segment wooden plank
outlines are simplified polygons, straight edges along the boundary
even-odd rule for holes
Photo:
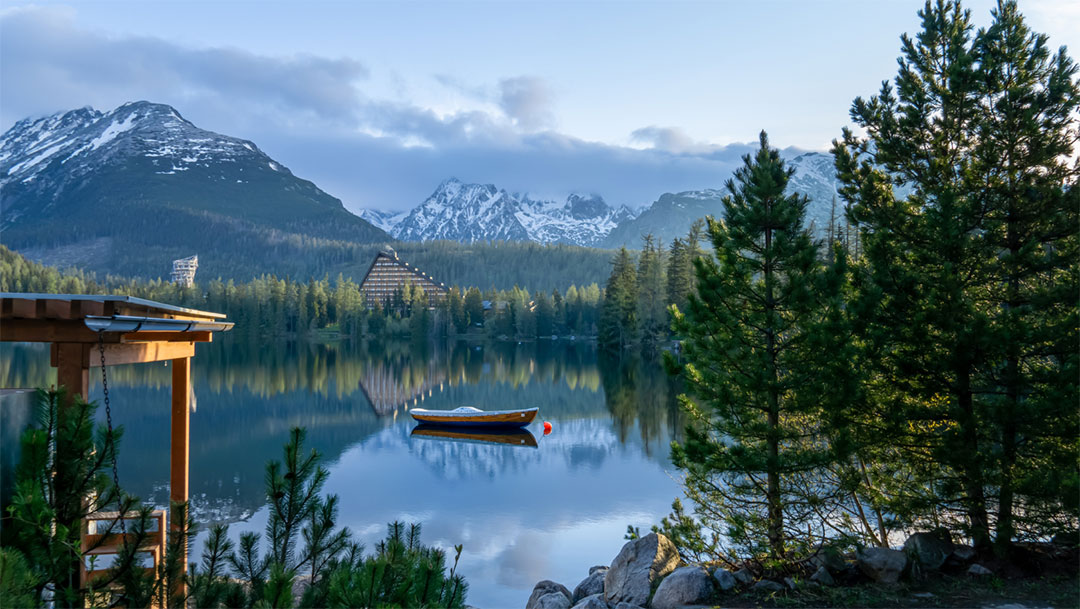
[[[89,352],[88,345],[76,343],[59,343],[57,347],[57,356],[56,361],[58,386],[67,388],[69,395],[80,395],[84,400],[88,398],[89,379]]]
[[[16,298],[18,299],[11,299],[12,305],[12,316],[16,318],[32,319],[36,317],[36,300]]]
[[[53,299],[44,300],[45,306],[45,317],[52,319],[73,319],[73,302],[69,300]]]
[[[123,334],[120,339],[121,343],[156,341],[195,342],[212,342],[213,333],[209,331],[177,332],[158,331],[142,331]]]
[[[105,352],[105,361],[107,366],[136,363],[147,363],[193,357],[195,351],[193,342],[139,342],[135,343],[107,344],[104,346]],[[97,346],[88,345],[91,351],[91,355],[89,363],[91,367],[100,367],[100,357]]]
[[[180,358],[172,360],[172,386],[170,468],[170,502],[188,502],[189,482],[189,456],[190,452],[189,437],[190,410],[189,406],[190,386],[190,358]],[[187,554],[186,547],[179,560],[186,574]],[[174,522],[171,526],[176,529],[178,524]]]
[[[0,323],[0,341],[33,342],[73,342],[94,343],[98,342],[98,334],[90,330],[79,320],[12,319]],[[119,342],[120,338],[116,333],[106,333],[104,342]]]
[[[80,301],[75,301],[77,316],[81,318],[87,316],[104,316],[105,308],[105,304],[99,301],[85,300],[78,300]]]

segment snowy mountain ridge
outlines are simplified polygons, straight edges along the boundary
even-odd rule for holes
[[[571,193],[564,202],[534,198],[526,193],[511,193],[492,184],[466,184],[454,177],[442,182],[424,202],[403,216],[372,210],[363,210],[360,215],[386,230],[395,238],[408,241],[452,240],[466,243],[493,240],[528,241],[594,246],[604,239],[618,223],[635,215],[625,206],[613,209],[599,195]]]

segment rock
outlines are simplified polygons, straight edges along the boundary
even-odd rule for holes
[[[707,570],[700,566],[687,566],[676,569],[662,580],[653,597],[650,605],[651,609],[673,609],[685,605],[698,604],[707,602],[713,596],[713,588],[712,579]]]
[[[959,562],[965,564],[975,559],[976,555],[975,549],[969,545],[956,545],[954,548],[950,558]]]
[[[786,586],[777,582],[763,579],[754,584],[751,590],[760,593],[765,593],[782,592],[787,590]]]
[[[910,595],[914,598],[925,599],[931,599],[937,596],[930,592],[917,592]]]
[[[739,584],[732,573],[722,568],[718,568],[713,574],[716,587],[721,591],[726,592],[732,590]]]
[[[537,609],[570,609],[571,606],[570,599],[560,592],[550,592],[539,597],[534,606]]]
[[[589,575],[593,575],[596,571],[605,571],[610,568],[606,565],[599,565],[590,567],[589,571]]]
[[[835,581],[826,566],[822,565],[817,570],[810,578],[810,580],[825,586],[835,586]]]
[[[978,564],[972,564],[967,571],[967,575],[979,577],[992,575],[993,573],[990,569]]]
[[[825,547],[811,558],[811,564],[820,567],[824,567],[832,573],[837,573],[847,569],[847,563],[843,556],[839,551],[832,547]]]
[[[604,583],[605,601],[615,604],[625,602],[643,606],[647,603],[654,583],[673,571],[679,563],[678,551],[668,538],[656,533],[651,533],[643,537],[627,542],[623,547],[605,574]]]
[[[897,583],[907,564],[907,557],[903,552],[886,548],[872,547],[861,550],[856,553],[856,561],[860,570],[870,578],[880,583]]]
[[[573,609],[609,609],[609,606],[607,602],[603,600],[603,593],[588,595],[573,605]]]
[[[615,605],[611,609],[643,609],[642,607],[626,602],[620,602]]]
[[[733,576],[739,584],[744,585],[748,585],[754,582],[754,577],[752,573],[748,570],[744,568],[734,572]]]
[[[785,577],[783,581],[788,588],[793,591],[798,588],[798,584],[793,578],[789,577]]]
[[[947,531],[937,530],[939,531],[915,533],[906,540],[903,546],[904,551],[912,562],[924,570],[939,570],[953,552],[955,547],[948,535]]]
[[[606,567],[601,570],[594,571],[577,585],[574,590],[571,599],[572,603],[577,603],[586,597],[597,594],[603,594],[604,590],[604,579],[607,568]]]
[[[526,609],[540,609],[538,604],[542,596],[556,592],[566,596],[567,607],[570,606],[572,596],[569,590],[561,584],[548,580],[543,580],[535,585],[526,605]]]

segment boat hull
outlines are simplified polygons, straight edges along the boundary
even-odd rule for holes
[[[487,428],[518,428],[523,427],[531,423],[538,412],[538,407],[520,410],[510,411],[486,412],[481,411],[466,413],[450,411],[437,411],[418,409],[410,410],[410,415],[417,421],[423,424],[443,426]]]

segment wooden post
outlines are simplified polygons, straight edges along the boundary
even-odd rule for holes
[[[89,382],[89,346],[81,343],[56,343],[56,352],[57,382],[58,387],[65,387],[71,397],[78,395],[84,400],[88,398]]]
[[[188,501],[189,485],[189,429],[190,413],[189,406],[190,384],[190,357],[171,359],[172,377],[170,477],[170,501],[175,502],[184,502]],[[185,545],[181,561],[183,572],[186,572],[187,558]],[[174,522],[170,525],[175,529],[177,524]]]

